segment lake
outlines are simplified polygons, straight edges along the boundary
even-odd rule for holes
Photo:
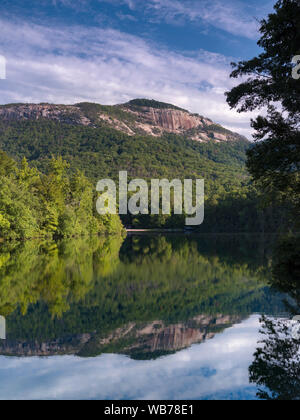
[[[241,235],[173,235],[135,234],[126,238],[112,237],[65,240],[58,242],[36,241],[0,244],[0,313],[2,317],[2,332],[6,339],[0,339],[0,399],[142,399],[199,400],[224,399],[245,400],[290,395],[291,399],[296,399],[298,389],[282,358],[286,347],[300,344],[287,334],[284,340],[272,330],[271,325],[284,328],[288,323],[292,306],[297,300],[297,286],[291,291],[277,285],[286,282],[286,273],[282,273],[283,261],[278,261],[279,278],[274,288],[274,267],[276,260],[273,236]],[[285,377],[284,390],[278,390],[278,374],[271,369],[281,363]],[[268,340],[259,331],[267,328]],[[273,366],[268,357],[263,356],[273,353]]]

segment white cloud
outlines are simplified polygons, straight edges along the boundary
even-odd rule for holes
[[[261,17],[266,10],[269,10],[270,5],[260,4],[259,8],[239,0],[227,0],[226,2],[219,0],[148,0],[145,4],[145,0],[99,0],[99,2],[106,2],[114,4],[125,4],[132,10],[142,10],[149,18],[152,22],[163,21],[170,24],[186,24],[188,22],[202,26],[205,24],[222,30],[236,36],[248,38],[253,40],[258,39],[258,29],[259,25],[257,19]]]
[[[214,397],[227,398],[240,394],[244,397],[255,398],[255,386],[249,384],[248,368],[252,361],[259,337],[259,317],[255,315],[242,323],[235,326],[218,335],[213,339],[177,353],[154,361],[135,361],[121,355],[109,355],[88,359],[81,359],[69,356],[45,358],[10,358],[0,357],[0,399],[164,399],[168,400],[201,399]]]
[[[206,116],[245,135],[250,135],[249,116],[230,110],[225,100],[224,92],[232,87],[234,83],[229,77],[230,70],[229,59],[224,56],[203,51],[192,54],[186,54],[173,52],[159,45],[154,45],[140,38],[110,29],[100,29],[93,27],[70,26],[54,28],[35,25],[22,22],[9,22],[1,19],[2,36],[0,43],[0,53],[7,57],[7,80],[0,81],[1,102],[49,102],[70,104],[81,101],[91,101],[106,104],[114,104],[124,102],[133,98],[144,97],[170,102]]]
[[[196,0],[185,0],[184,2],[177,0],[150,0],[149,7],[151,7],[159,13],[159,15],[172,22],[182,18],[187,19],[192,22],[205,22],[213,26],[235,35],[252,39],[257,39],[258,35],[258,24],[256,20],[246,12],[244,5],[240,2],[236,1],[227,1],[225,2],[217,0],[212,1],[208,0],[194,1]]]

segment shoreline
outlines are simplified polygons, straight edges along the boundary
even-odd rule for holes
[[[158,229],[126,229],[127,233],[137,233],[157,232],[161,232],[170,233],[175,232],[173,233],[183,232],[186,230],[182,229],[162,229],[156,228]]]

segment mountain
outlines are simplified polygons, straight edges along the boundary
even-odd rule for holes
[[[168,324],[162,321],[155,321],[150,323],[139,325],[132,323],[116,330],[106,337],[97,336],[91,337],[89,341],[86,341],[77,354],[82,357],[89,357],[112,352],[127,355],[134,359],[140,360],[149,359],[155,359],[164,355],[171,354],[189,347],[195,344],[199,344],[211,339],[217,334],[237,323],[241,322],[243,316],[233,315],[224,315],[218,314],[214,316],[203,314],[195,317],[187,321],[176,324]],[[2,352],[1,346],[0,351]]]
[[[244,137],[230,132],[201,116],[192,114],[173,105],[147,100],[134,100],[126,104],[113,106],[103,106],[98,104],[84,103],[73,105],[29,104],[16,104],[0,106],[0,148],[17,161],[21,160],[25,157],[33,165],[43,172],[47,170],[47,161],[53,156],[61,156],[70,163],[71,171],[81,170],[94,182],[107,177],[118,179],[119,170],[128,170],[129,177],[150,179],[156,177],[173,179],[196,178],[203,177],[207,180],[217,180],[224,185],[237,184],[246,179],[247,175],[245,168],[246,152],[250,144]]]
[[[257,196],[249,184],[249,176],[246,169],[246,152],[252,144],[246,138],[231,132],[204,117],[189,112],[174,105],[145,99],[137,99],[124,104],[111,106],[89,103],[83,103],[72,105],[34,104],[13,104],[0,106],[0,149],[19,163],[24,157],[33,166],[43,173],[47,173],[51,157],[61,157],[68,162],[71,174],[79,170],[95,185],[98,180],[110,178],[119,181],[119,171],[127,171],[129,180],[139,178],[147,180],[155,179],[205,179],[206,203],[205,231],[260,231],[262,225],[266,229],[269,224],[270,217],[262,221],[257,204]],[[163,217],[135,218],[125,216],[121,218],[125,226],[141,227],[183,227],[184,218]]]
[[[83,103],[72,105],[34,104],[13,104],[0,106],[0,149],[19,163],[24,157],[33,166],[43,173],[47,173],[51,157],[61,157],[69,163],[70,176],[80,169],[94,186],[98,180],[110,178],[118,181],[120,171],[127,171],[129,179],[141,178],[148,181],[152,179],[205,179],[206,205],[205,223],[200,228],[207,232],[256,232],[277,230],[278,220],[282,217],[280,209],[261,210],[258,194],[251,182],[246,167],[246,153],[251,144],[246,138],[230,131],[202,116],[187,111],[174,105],[145,99],[137,99],[124,104],[111,106],[89,103]],[[128,215],[121,218],[125,226],[156,228],[164,227],[168,228],[183,227],[185,218],[167,217],[132,217]]]
[[[51,341],[38,341],[30,342],[17,340],[17,341],[6,340],[0,343],[0,354],[8,356],[29,357],[46,357],[58,355],[76,355],[82,357],[91,357],[99,355],[103,353],[112,353],[125,354],[134,359],[154,359],[160,356],[176,352],[189,347],[194,344],[199,344],[211,339],[217,334],[237,323],[241,321],[243,317],[236,315],[222,315],[218,314],[214,316],[206,315],[199,315],[186,322],[168,325],[163,321],[156,321],[149,323],[140,323],[132,322],[120,328],[115,329],[109,334],[103,336],[99,333],[85,333],[56,338]]]
[[[209,119],[197,114],[192,114],[185,110],[170,104],[144,99],[137,99],[124,104],[112,106],[104,106],[99,104],[87,103],[81,103],[74,105],[29,104],[15,104],[0,106],[0,119],[3,121],[35,121],[45,119],[71,125],[79,125],[91,127],[110,127],[131,136],[138,135],[147,135],[159,137],[166,133],[171,133],[185,136],[187,138],[200,142],[207,142],[214,141],[216,142],[246,140],[245,138],[224,128],[220,125],[214,123]]]

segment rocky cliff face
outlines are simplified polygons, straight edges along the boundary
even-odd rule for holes
[[[73,106],[52,105],[48,104],[22,104],[18,105],[12,105],[4,106],[0,107],[0,119],[10,121],[35,120],[47,119],[71,124],[74,123],[85,125],[89,125],[90,121],[83,116],[85,115],[81,115],[80,110]]]
[[[9,340],[0,341],[0,354],[3,355],[23,357],[32,357],[37,356],[42,357],[60,355],[73,355],[77,353],[78,349],[82,348],[91,338],[93,336],[90,334],[83,334],[79,335],[61,338],[48,342],[44,342],[34,341],[30,342],[18,341],[13,341]]]
[[[113,106],[104,106],[97,104],[86,103],[71,105],[33,104],[16,104],[0,106],[0,121],[18,121],[31,120],[35,121],[45,119],[67,124],[97,127],[108,126],[131,136],[139,134],[142,135],[161,136],[165,133],[170,133],[182,135],[193,140],[203,142],[214,141],[218,142],[223,141],[234,141],[244,138],[235,133],[230,132],[219,125],[215,124],[210,120],[199,115],[190,113],[172,105],[143,100],[142,105],[137,100],[125,104]]]
[[[188,134],[192,137],[192,131],[195,130],[205,131],[205,129],[213,125],[213,122],[198,115],[191,114],[185,111],[167,108],[165,109],[158,109],[151,107],[140,107],[139,109],[135,108],[133,111],[131,107],[124,105],[123,109],[135,116],[136,120],[136,127],[147,134],[155,136],[161,136],[165,132],[177,134]],[[203,138],[203,140],[209,140],[209,137]]]
[[[100,337],[98,333],[84,334],[56,339],[50,342],[41,342],[37,341],[33,342],[13,341],[8,340],[4,341],[0,341],[0,355],[27,357],[39,356],[70,355],[89,356],[103,353],[104,352],[114,352],[122,354],[126,354],[133,357],[137,354],[150,356],[157,353],[166,353],[178,351],[182,349],[187,348],[196,343],[200,343],[212,338],[219,332],[242,320],[236,316],[226,316],[222,315],[212,316],[201,315],[183,323],[168,325],[161,321],[156,321],[143,326],[132,323],[116,330],[104,337]]]
[[[130,354],[140,351],[143,353],[172,352],[187,348],[193,344],[200,343],[213,338],[217,333],[227,328],[240,321],[239,317],[218,315],[214,317],[212,316],[200,315],[185,323],[181,323],[167,326],[163,323],[157,322],[150,324],[143,329],[137,332],[137,342],[125,349],[125,353]]]

